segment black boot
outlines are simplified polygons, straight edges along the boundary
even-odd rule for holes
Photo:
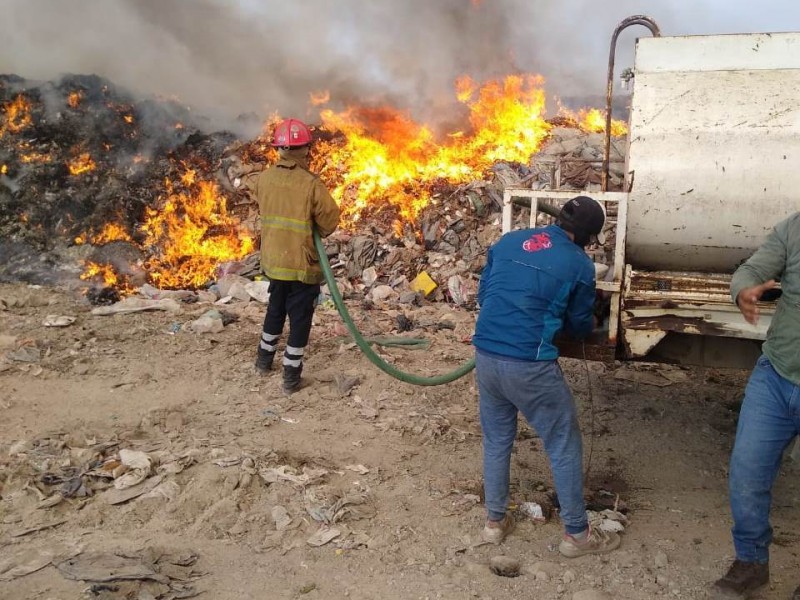
[[[268,352],[259,347],[256,361],[255,362],[255,366],[257,373],[266,376],[272,368],[275,355],[275,352]]]
[[[750,598],[753,593],[768,583],[769,579],[769,568],[768,563],[747,562],[735,560],[724,577],[718,580],[713,587],[712,598],[721,600],[726,599],[739,599]]]
[[[299,389],[301,382],[301,375],[303,368],[302,363],[300,366],[296,367],[284,365],[283,378],[283,389],[286,394],[290,394]]]

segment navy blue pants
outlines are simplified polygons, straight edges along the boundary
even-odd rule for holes
[[[259,348],[260,352],[275,353],[278,339],[283,331],[286,318],[289,317],[289,335],[284,354],[283,365],[297,367],[301,366],[305,348],[309,339],[316,300],[320,293],[320,284],[308,284],[296,281],[270,280],[270,296],[264,321],[262,335]]]

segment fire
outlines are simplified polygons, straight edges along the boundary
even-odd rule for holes
[[[111,264],[102,264],[91,261],[84,261],[84,272],[80,275],[80,279],[85,281],[90,280],[102,283],[104,287],[114,288],[120,296],[127,296],[132,294],[136,291],[130,284],[128,278],[124,275],[119,275]]]
[[[81,234],[74,238],[75,245],[82,245],[86,243],[91,239],[92,245],[101,245],[116,241],[123,241],[130,242],[133,240],[124,227],[116,223],[110,222],[105,225],[101,231],[90,238],[87,234]]]
[[[327,104],[330,100],[330,92],[326,90],[310,93],[310,104],[313,106],[319,106]]]
[[[67,100],[67,103],[70,108],[75,109],[79,106],[83,98],[83,95],[81,91],[74,91],[69,93]]]
[[[480,86],[470,78],[461,78],[456,83],[456,98],[468,109],[470,130],[449,135],[439,141],[428,126],[414,122],[408,115],[389,107],[379,108],[351,107],[339,114],[328,109],[321,112],[323,128],[331,132],[340,132],[344,135],[318,144],[312,166],[332,190],[347,218],[356,222],[365,210],[380,200],[396,207],[403,220],[412,221],[430,201],[433,185],[439,182],[458,184],[481,178],[494,162],[500,160],[527,162],[548,136],[551,126],[545,119],[545,96],[542,77],[534,76],[509,76],[502,80],[492,80]]]
[[[579,111],[576,119],[580,128],[585,131],[591,133],[604,133],[606,126],[606,115],[598,109],[594,108],[592,109],[582,109]],[[626,135],[628,131],[627,124],[623,121],[612,119],[611,124],[611,135],[617,137]]]
[[[100,264],[90,261],[86,261],[84,264],[85,270],[80,276],[80,280],[100,279],[108,287],[117,287],[120,282],[120,278],[111,265],[104,264]]]
[[[8,170],[8,168],[6,164],[2,164],[1,166],[0,164],[0,174],[4,175],[7,174]]]
[[[181,123],[179,122],[175,124],[174,129],[176,130],[180,130],[184,128],[184,125]]]
[[[18,94],[14,100],[3,105],[4,118],[4,122],[0,123],[0,138],[4,136],[6,132],[14,133],[18,133],[28,126],[32,124],[31,109],[31,104],[23,94]]]
[[[125,115],[123,115],[123,119],[125,122],[129,124],[133,124],[134,120],[134,119],[133,115],[127,114]]]
[[[181,182],[184,186],[190,186],[195,183],[197,172],[195,169],[190,168],[184,164],[185,171],[183,173],[180,178]]]
[[[96,168],[96,164],[88,152],[84,152],[67,162],[67,165],[71,175],[76,176],[92,171]]]
[[[180,189],[170,181],[166,181],[167,194],[161,210],[147,209],[145,222],[140,228],[146,237],[144,245],[157,252],[146,263],[150,281],[161,288],[190,288],[203,286],[213,279],[216,266],[222,262],[242,258],[254,250],[254,240],[240,229],[238,220],[227,212],[226,200],[215,182],[195,179],[193,174],[191,183],[184,183],[185,189]]]
[[[567,125],[578,128],[587,133],[603,133],[605,129],[606,114],[598,108],[583,108],[575,112],[564,107],[560,106],[558,117]],[[627,124],[623,121],[612,118],[611,125],[611,134],[615,137],[619,137],[627,135],[628,131]]]
[[[51,159],[51,155],[48,153],[31,152],[26,154],[21,154],[19,158],[22,163],[30,164],[31,163],[38,163],[49,162]]]

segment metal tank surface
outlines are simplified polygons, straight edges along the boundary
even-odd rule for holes
[[[627,164],[629,191],[625,262],[637,270],[692,271],[729,274],[755,251],[775,223],[800,209],[800,33],[778,33],[644,38],[637,42]]]
[[[773,302],[760,302],[761,316],[757,325],[747,323],[729,295],[732,271],[758,248],[774,225],[800,208],[800,33],[750,34],[662,37],[655,21],[641,14],[622,21],[613,34],[609,62],[608,107],[612,103],[615,44],[620,30],[632,25],[645,25],[654,37],[640,38],[637,43],[627,151],[625,155],[625,192],[582,190],[604,204],[616,235],[612,266],[596,288],[610,303],[609,319],[582,345],[558,344],[563,355],[600,359],[640,359],[733,368],[753,368],[776,307]],[[502,225],[504,233],[515,225],[514,206],[530,206],[529,226],[535,226],[543,207],[561,204],[577,191],[560,189],[557,176],[553,189],[538,190],[505,188]],[[609,136],[603,165],[604,183],[608,186]]]

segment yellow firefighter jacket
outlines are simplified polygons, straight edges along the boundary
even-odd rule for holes
[[[271,279],[317,284],[321,283],[323,278],[312,236],[312,228],[316,226],[321,236],[329,236],[336,228],[339,221],[339,208],[319,178],[307,170],[305,159],[288,152],[275,165],[259,174],[253,185],[253,190],[259,206],[261,222],[261,265],[265,275]]]

